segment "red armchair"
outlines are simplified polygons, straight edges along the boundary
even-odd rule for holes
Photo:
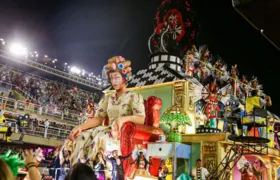
[[[145,144],[145,142],[152,142],[158,140],[159,136],[163,134],[163,131],[159,128],[160,118],[160,113],[159,111],[162,105],[162,100],[154,96],[150,96],[147,100],[144,101],[145,105],[146,117],[144,125],[140,124],[136,124],[131,122],[128,122],[124,124],[121,130],[120,142],[121,146],[121,152],[123,156],[127,156],[127,155],[131,154],[136,144]],[[123,165],[125,172],[125,176],[127,177],[130,173],[133,170],[130,167],[131,158],[130,158],[123,161]]]

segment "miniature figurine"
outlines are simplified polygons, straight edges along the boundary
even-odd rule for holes
[[[149,163],[148,161],[145,157],[143,151],[140,151],[138,154],[138,156],[135,161],[130,164],[136,164],[136,167],[132,173],[130,177],[130,179],[134,179],[135,175],[149,175],[149,173],[147,169],[148,165],[151,165],[150,161]]]

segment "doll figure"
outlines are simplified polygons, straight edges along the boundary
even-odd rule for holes
[[[143,152],[141,150],[138,155],[138,156],[135,161],[130,164],[136,164],[136,168],[132,173],[130,177],[130,179],[134,179],[135,175],[149,175],[149,173],[147,169],[148,165],[151,165],[145,157]]]
[[[195,59],[194,61],[195,56],[194,58],[196,51],[197,53],[197,50],[194,44],[191,49],[191,50],[188,51],[186,55],[186,71],[187,75],[192,76],[193,76],[195,69]]]

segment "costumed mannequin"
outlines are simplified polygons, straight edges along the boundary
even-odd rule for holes
[[[204,46],[199,49],[200,54],[199,61],[202,61],[198,64],[200,64],[198,70],[197,68],[197,72],[198,80],[199,78],[202,83],[210,74],[209,70],[207,69],[207,65],[210,65],[208,61],[210,53],[210,52],[206,46]]]
[[[4,115],[6,107],[6,104],[8,99],[6,99],[4,103],[1,104],[0,111],[0,133],[5,133],[4,138],[4,140],[8,142],[12,142],[11,138],[12,132],[13,134],[13,129],[11,127],[7,126],[7,124],[6,119]]]
[[[207,124],[206,122],[206,126],[209,126],[211,128],[217,128],[217,123],[218,125],[217,118],[217,114],[219,111],[220,110],[218,102],[219,102],[218,97],[218,90],[216,84],[216,79],[213,79],[215,80],[211,83],[210,84],[208,88],[208,92],[211,93],[208,98],[208,101],[206,105],[206,113],[209,120]]]
[[[150,164],[144,155],[143,151],[140,151],[138,154],[138,155],[137,159],[133,162],[130,164],[136,164],[136,168],[132,173],[130,177],[130,179],[134,179],[135,175],[149,175],[149,173],[147,169],[148,165]]]
[[[196,47],[194,46],[196,45],[192,45],[192,46],[191,50],[188,51],[186,55],[186,61],[185,66],[187,75],[192,76],[193,76],[195,69],[196,69],[195,66],[194,56],[196,55],[197,51]]]
[[[223,64],[221,59],[220,59],[218,60],[217,60],[214,67],[215,67],[215,78],[218,82],[223,83],[225,81],[226,81],[228,73],[227,75],[227,65]]]
[[[111,162],[113,168],[112,171],[112,180],[123,180],[124,178],[124,172],[123,167],[122,160],[130,157],[131,155],[131,154],[127,156],[122,156],[118,155],[118,150],[114,150],[113,152],[112,150],[112,155],[111,157],[107,156],[106,155],[106,160]]]
[[[131,62],[120,56],[115,56],[108,60],[108,64],[103,68],[103,75],[108,78],[112,86],[115,90],[115,93],[107,95],[100,101],[94,117],[89,119],[84,123],[76,127],[71,133],[69,137],[73,142],[73,153],[72,166],[82,158],[92,159],[98,153],[99,149],[103,149],[105,154],[111,151],[112,148],[116,149],[120,149],[119,138],[121,128],[123,123],[130,121],[139,124],[144,124],[145,118],[145,110],[143,97],[136,93],[127,91],[126,86],[127,82],[131,79]],[[108,116],[109,122],[109,126],[101,126],[103,122]]]
[[[242,86],[243,94],[245,95],[245,99],[248,95],[248,89],[247,84],[248,86],[248,81],[245,75],[243,75],[240,81],[242,84],[243,82]]]
[[[239,92],[238,74],[237,65],[233,65],[235,66],[232,66],[231,73],[231,79],[232,77],[231,82],[232,92],[231,90],[232,95],[236,95],[237,96]]]

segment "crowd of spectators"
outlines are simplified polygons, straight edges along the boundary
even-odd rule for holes
[[[86,106],[87,100],[98,101],[98,97],[97,93],[93,93],[81,90],[76,87],[49,80],[44,79],[37,76],[18,71],[6,66],[1,65],[0,68],[0,77],[1,77],[0,81],[11,84],[17,87],[21,90],[21,92],[25,94],[29,100],[33,103],[37,103],[42,106],[51,105],[56,107],[56,109],[61,110],[66,112],[71,111],[78,112],[82,112]],[[5,83],[1,83],[2,86],[5,86]]]
[[[18,147],[3,146],[0,146],[0,154],[4,154],[5,153],[9,150],[11,150],[13,153],[21,155],[23,151],[23,149]]]
[[[70,132],[75,127],[72,125],[70,125],[53,121],[49,121],[48,119],[43,120],[39,120],[36,118],[21,119],[16,116],[9,115],[5,114],[5,116],[8,122],[14,123],[13,127],[15,127],[15,131],[20,133],[38,136],[48,138],[56,138],[62,140],[66,139]]]
[[[29,119],[28,122],[28,129],[25,131],[30,134],[47,138],[49,138],[53,137],[58,139],[62,139],[62,140],[66,139],[70,132],[73,128],[73,126],[68,125],[52,121],[46,120]],[[48,125],[46,126],[47,123],[45,122],[48,122]],[[47,127],[47,131],[46,129]]]

